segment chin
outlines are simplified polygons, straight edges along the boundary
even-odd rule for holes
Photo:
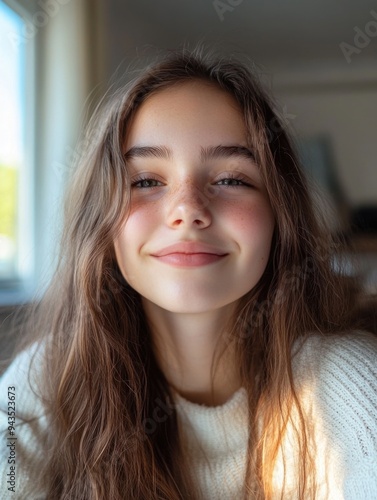
[[[198,314],[207,313],[221,309],[235,303],[235,299],[229,300],[206,300],[198,294],[188,297],[186,296],[178,301],[176,297],[170,301],[154,301],[147,298],[148,302],[160,308],[172,313],[189,314]]]

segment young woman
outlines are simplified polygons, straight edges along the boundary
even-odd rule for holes
[[[9,450],[1,461],[3,490],[10,498],[87,499],[326,499],[371,500],[377,498],[377,350],[375,337],[354,328],[351,322],[352,296],[332,264],[334,249],[313,206],[296,155],[270,101],[244,64],[184,50],[164,57],[119,91],[90,127],[86,151],[79,162],[68,191],[60,260],[55,276],[43,300],[37,304],[28,327],[34,331],[33,343],[15,359],[1,380],[2,409],[10,386],[16,395],[14,494],[8,489]],[[3,431],[10,437],[7,419]]]

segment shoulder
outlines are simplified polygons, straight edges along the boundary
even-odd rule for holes
[[[14,498],[46,498],[40,483],[39,473],[46,459],[45,454],[47,439],[48,423],[39,394],[42,382],[40,377],[44,346],[39,343],[34,343],[28,348],[18,354],[0,378],[0,433],[3,441],[7,443],[0,451],[0,483],[6,485]],[[17,472],[13,478],[9,476],[15,468]],[[15,482],[7,484],[11,478]]]
[[[8,390],[13,393],[17,406],[18,413],[26,417],[30,414],[35,414],[39,406],[37,393],[41,388],[41,369],[43,364],[44,344],[39,342],[35,342],[26,349],[19,353],[5,371],[0,378],[0,408],[2,409],[8,404]]]
[[[325,381],[350,390],[355,386],[362,386],[371,390],[371,396],[375,396],[377,381],[377,336],[363,331],[355,331],[329,336],[311,335],[302,342],[296,344],[293,359],[293,368],[299,376],[315,378],[318,382]]]
[[[293,357],[293,368],[298,384],[309,384],[320,400],[329,403],[328,399],[336,400],[338,404],[347,403],[349,412],[368,408],[375,417],[375,428],[377,424],[377,337],[367,332],[357,331],[331,336],[310,335],[302,344],[298,345]]]
[[[343,477],[343,491],[350,495],[346,498],[361,498],[360,492],[364,492],[364,499],[377,498],[377,337],[366,332],[357,331],[328,337],[316,335],[308,337],[297,352],[293,359],[293,365],[305,406],[310,409],[309,416],[315,423],[316,428],[324,443],[324,456],[328,455],[337,466]]]
[[[348,416],[359,414],[363,416],[364,421],[371,420],[370,429],[374,429],[377,450],[377,336],[361,331],[352,332],[331,336],[310,335],[300,346],[293,358],[293,369],[299,386],[307,386],[318,404],[326,405],[326,409],[334,406],[336,415],[344,421]],[[345,412],[340,416],[340,408]]]

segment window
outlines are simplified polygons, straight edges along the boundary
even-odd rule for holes
[[[54,271],[63,213],[61,203],[72,157],[86,111],[84,107],[88,97],[99,81],[97,70],[99,58],[95,49],[98,38],[96,31],[98,19],[93,15],[95,3],[55,0],[50,2],[29,0],[0,0],[0,225],[0,305],[9,305],[37,299],[45,290]]]
[[[30,97],[33,77],[30,67],[33,50],[33,41],[29,40],[25,44],[25,24],[24,17],[17,9],[17,2],[6,2],[0,0],[0,147],[0,288],[1,292],[0,303],[13,302],[12,295],[26,292],[33,273],[32,238],[33,231],[32,184],[33,153],[27,144],[33,144],[30,134],[33,129]]]

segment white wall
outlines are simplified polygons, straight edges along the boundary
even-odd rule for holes
[[[345,194],[352,205],[372,203],[376,204],[377,200],[377,72],[371,64],[363,69],[360,65],[356,72],[354,67],[337,72],[329,71],[328,67],[307,69],[300,72],[282,73],[275,69],[275,81],[273,86],[280,105],[285,111],[296,134],[303,137],[328,136],[333,146],[333,155],[339,179]]]

